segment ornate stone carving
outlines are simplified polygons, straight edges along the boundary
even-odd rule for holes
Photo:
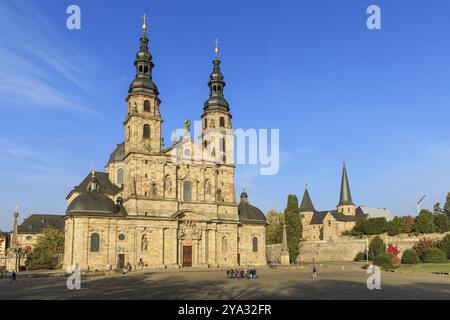
[[[197,230],[195,223],[191,221],[187,221],[180,224],[180,228],[179,231],[178,236],[180,240],[201,240],[202,236],[202,234],[201,230]]]

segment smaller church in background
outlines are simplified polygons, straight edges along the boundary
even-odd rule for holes
[[[308,189],[306,187],[300,206],[300,213],[302,220],[303,231],[302,236],[302,241],[330,241],[339,239],[343,232],[351,231],[355,225],[360,219],[384,217],[389,221],[393,218],[392,214],[387,210],[382,208],[370,208],[362,205],[358,207],[353,203],[345,164],[344,162],[342,173],[341,187],[340,194],[340,199],[336,209],[323,211],[316,210],[311,199]]]

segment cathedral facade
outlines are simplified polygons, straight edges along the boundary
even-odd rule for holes
[[[190,133],[190,122],[186,120],[184,136],[173,141],[171,146],[165,148],[161,133],[163,121],[158,88],[152,79],[153,61],[149,50],[146,24],[144,23],[138,52],[134,63],[136,75],[130,86],[126,100],[124,126],[125,141],[119,144],[110,156],[104,172],[93,171],[67,195],[68,206],[65,217],[65,244],[64,267],[77,265],[83,270],[101,270],[122,267],[129,263],[135,268],[144,268],[244,266],[261,266],[266,264],[266,223],[265,216],[260,210],[249,203],[247,192],[243,192],[237,203],[234,182],[234,146],[229,141],[233,139],[232,117],[228,103],[224,96],[225,85],[217,49],[209,82],[209,97],[204,104],[202,116],[202,129],[199,142],[194,142]]]

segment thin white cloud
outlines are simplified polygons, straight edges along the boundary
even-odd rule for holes
[[[95,64],[90,62],[86,55],[74,49],[64,36],[64,27],[59,28],[52,25],[40,11],[28,1],[6,1],[0,4],[0,37],[2,41],[2,49],[0,49],[0,97],[0,107],[31,107],[48,108],[96,114],[87,105],[88,98],[95,86],[91,83],[85,70],[91,70]]]

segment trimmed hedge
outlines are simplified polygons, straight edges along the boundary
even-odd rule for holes
[[[406,264],[418,264],[420,261],[416,251],[412,249],[408,249],[404,251],[404,252],[401,259],[401,263]]]
[[[447,262],[447,259],[446,254],[440,249],[436,248],[425,252],[423,259],[424,262],[427,263],[443,263]]]

